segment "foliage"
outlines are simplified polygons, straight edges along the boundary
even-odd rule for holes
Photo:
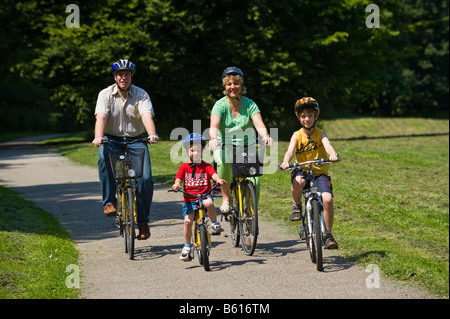
[[[118,58],[130,58],[138,66],[134,83],[149,92],[156,110],[158,130],[167,131],[180,126],[190,129],[193,119],[202,119],[206,128],[212,104],[223,95],[219,76],[225,67],[235,65],[244,69],[249,95],[260,106],[265,120],[271,126],[283,126],[294,122],[291,111],[294,100],[306,95],[314,96],[320,102],[325,117],[357,115],[410,116],[448,116],[448,1],[409,0],[400,2],[389,0],[380,3],[380,28],[367,28],[365,7],[372,2],[368,0],[325,1],[291,0],[272,1],[264,0],[230,1],[182,0],[84,1],[80,4],[80,28],[67,28],[65,6],[56,1],[24,0],[6,0],[7,5],[0,7],[0,16],[6,23],[2,36],[6,40],[0,46],[1,55],[7,57],[0,70],[10,78],[0,80],[2,84],[13,84],[12,94],[1,93],[1,112],[11,118],[16,114],[8,108],[11,104],[19,106],[18,114],[28,119],[30,125],[40,127],[47,117],[53,129],[93,128],[93,112],[98,91],[114,82],[108,68]],[[2,128],[19,129],[23,123],[21,116],[11,123],[2,118]]]

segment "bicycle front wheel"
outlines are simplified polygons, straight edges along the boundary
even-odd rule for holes
[[[323,261],[322,246],[323,238],[322,234],[321,225],[321,211],[320,206],[318,200],[312,200],[313,226],[313,232],[314,244],[316,260],[316,267],[318,271],[323,271]]]
[[[129,259],[134,259],[135,241],[136,236],[135,231],[135,212],[136,208],[135,201],[135,196],[132,188],[127,188],[127,195],[125,215],[125,232],[126,250],[128,254]]]
[[[256,199],[256,193],[255,188],[252,182],[246,180],[241,187],[243,204],[242,202],[243,211],[241,213],[239,222],[241,239],[242,247],[246,255],[251,256],[254,252],[256,247],[258,232],[259,232],[258,225],[258,213]]]
[[[312,208],[308,208],[308,202],[305,206],[306,210],[306,242],[310,255],[311,261],[316,264],[316,253],[314,240],[315,236],[313,235],[314,233],[314,222],[313,218],[314,214]]]
[[[199,225],[199,232],[201,245],[200,246],[200,254],[199,259],[205,270],[205,271],[209,271],[210,270],[209,257],[210,248],[208,235],[206,227],[203,223],[202,225]]]

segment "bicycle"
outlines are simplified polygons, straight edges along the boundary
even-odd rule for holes
[[[140,142],[145,143],[151,142],[146,137],[139,137],[130,142],[107,140],[102,141],[102,145],[115,144],[123,148],[111,151],[109,158],[117,184],[117,194],[118,202],[116,222],[120,232],[120,236],[124,238],[125,251],[128,255],[129,259],[134,259],[135,247],[135,241],[136,235],[135,230],[137,222],[136,202],[136,198],[139,194],[136,179],[142,177],[145,151],[143,148],[131,149],[129,145]]]
[[[209,257],[211,249],[211,241],[210,234],[208,230],[208,225],[207,214],[205,214],[205,210],[203,204],[203,200],[207,199],[210,194],[216,190],[219,184],[214,184],[208,192],[203,194],[192,194],[180,188],[173,190],[171,189],[167,192],[181,192],[185,194],[191,198],[198,200],[198,204],[194,214],[194,219],[192,237],[191,243],[192,245],[192,249],[196,249],[200,265],[203,265],[205,271],[209,271],[210,269]],[[193,260],[195,255],[191,253],[189,261]]]
[[[245,145],[231,145],[229,152],[229,158],[233,159],[231,163],[232,173],[232,182],[230,186],[230,213],[221,215],[230,223],[231,233],[224,236],[231,237],[233,246],[238,248],[240,241],[245,254],[249,256],[253,255],[255,250],[259,233],[258,220],[258,212],[256,196],[255,177],[261,176],[263,170],[262,158],[257,150],[256,143]],[[249,148],[255,144],[255,150],[250,153]],[[221,148],[225,149],[227,145],[221,142]]]
[[[299,234],[300,238],[305,240],[310,253],[311,261],[316,264],[317,271],[323,271],[323,255],[322,248],[326,247],[324,239],[325,229],[324,215],[323,210],[322,193],[318,191],[316,179],[313,170],[313,165],[321,166],[325,164],[331,164],[332,162],[327,159],[316,159],[315,160],[299,163],[295,163],[284,171],[295,170],[299,170],[303,167],[306,168],[306,185],[303,189],[303,194],[305,201],[305,214],[303,214],[301,221],[302,222]]]

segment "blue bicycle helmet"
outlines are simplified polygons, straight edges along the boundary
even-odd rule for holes
[[[221,79],[223,80],[226,76],[231,75],[239,75],[242,79],[244,82],[244,75],[242,71],[238,68],[233,66],[225,69],[222,73]]]
[[[204,137],[200,134],[196,133],[192,133],[188,135],[183,139],[183,146],[188,149],[194,142],[195,141],[200,141],[203,148],[206,144],[206,141]]]
[[[131,72],[133,75],[135,71],[135,67],[133,63],[127,59],[121,59],[117,61],[112,65],[111,70],[113,74],[118,71],[124,70],[125,71],[131,71]]]

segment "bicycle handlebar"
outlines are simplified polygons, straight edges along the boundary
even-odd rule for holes
[[[299,163],[295,163],[291,165],[287,168],[284,170],[286,171],[298,169],[301,167],[307,167],[308,165],[315,164],[320,167],[321,166],[325,164],[330,164],[334,163],[332,162],[328,159],[319,159],[317,158],[312,161],[310,161]],[[282,164],[279,164],[279,168],[281,165]],[[280,169],[281,171],[281,168]]]
[[[151,144],[155,144],[159,141],[152,141],[145,137],[139,137],[130,142],[120,141],[109,140],[103,139],[102,140],[101,144],[105,145],[111,143],[113,144],[125,146],[130,145],[135,143],[140,142]]]
[[[169,189],[168,192],[181,192],[190,197],[191,198],[203,199],[207,198],[207,195],[211,194],[216,188],[220,186],[220,184],[216,183],[215,183],[207,193],[199,194],[192,194],[182,189],[183,188],[178,188],[174,190],[173,189]]]

